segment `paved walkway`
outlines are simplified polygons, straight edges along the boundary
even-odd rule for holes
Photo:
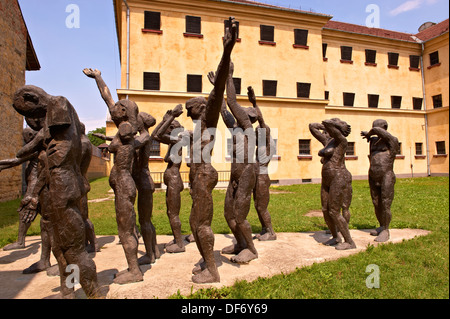
[[[260,257],[247,265],[241,265],[230,262],[229,255],[221,255],[219,250],[232,243],[233,236],[216,234],[215,247],[215,256],[222,282],[216,284],[200,285],[191,282],[191,270],[200,259],[200,255],[194,242],[186,245],[186,252],[178,254],[163,253],[160,259],[155,264],[141,267],[144,274],[144,281],[123,286],[112,283],[114,274],[127,268],[124,253],[117,236],[99,236],[99,241],[103,249],[93,257],[97,267],[98,277],[100,284],[109,286],[108,298],[128,299],[139,298],[166,298],[179,290],[181,294],[187,294],[200,288],[230,286],[237,280],[243,279],[251,281],[261,277],[269,277],[282,272],[286,274],[302,267],[317,263],[349,256],[366,249],[368,244],[377,245],[369,234],[368,230],[351,230],[351,234],[357,246],[356,250],[338,251],[331,247],[321,244],[331,237],[323,231],[299,233],[278,233],[278,240],[270,242],[254,241]],[[0,299],[40,299],[57,295],[59,291],[59,277],[50,277],[44,272],[32,275],[23,275],[21,271],[38,260],[40,255],[40,237],[27,237],[25,249],[6,252],[0,249]],[[427,235],[429,231],[409,229],[392,229],[390,242],[396,243],[419,236]],[[158,236],[158,244],[162,252],[165,243],[171,241],[173,236]],[[139,256],[144,254],[144,245],[140,239]],[[84,294],[80,288],[77,292],[78,297],[83,298]],[[52,264],[57,263],[52,256]]]

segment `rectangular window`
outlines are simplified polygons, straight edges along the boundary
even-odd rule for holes
[[[420,56],[415,55],[411,55],[409,56],[410,58],[410,68],[413,69],[419,69],[420,67]]]
[[[150,157],[160,157],[160,143],[157,141],[153,139],[151,139],[150,153]]]
[[[300,98],[308,98],[310,97],[310,93],[311,83],[303,83],[297,82],[297,97]]]
[[[365,63],[371,65],[376,64],[376,55],[377,51],[375,50],[366,49],[365,52],[366,59]]]
[[[327,47],[327,43],[323,43],[322,46],[322,51],[323,59],[326,59]]]
[[[160,75],[159,73],[151,72],[144,72],[144,90],[160,90]]]
[[[438,64],[439,64],[439,55],[438,51],[436,51],[434,52],[430,54],[429,53],[430,61],[430,66],[432,66]]]
[[[400,109],[401,107],[402,100],[402,96],[391,96],[391,107],[396,109]]]
[[[277,81],[269,80],[263,80],[263,96],[276,96],[277,92]]]
[[[433,103],[433,107],[436,108],[442,108],[443,104],[442,101],[442,95],[440,94],[438,95],[432,96]]]
[[[325,92],[324,96],[325,100],[329,100],[329,91],[325,91]]]
[[[241,94],[241,78],[234,78],[233,76],[233,81],[235,89],[236,94],[239,95]]]
[[[187,77],[187,92],[195,92],[199,93],[202,92],[202,75],[192,75],[188,74]]]
[[[388,60],[389,66],[393,66],[397,67],[398,65],[399,55],[398,53],[388,52]]]
[[[415,143],[415,155],[423,155],[423,143]]]
[[[260,25],[260,39],[261,41],[274,42],[274,26]]]
[[[402,149],[402,143],[401,142],[397,143],[399,144],[399,154],[397,155],[399,155],[403,154]]]
[[[229,19],[225,20],[224,21],[224,34],[226,33],[226,29],[230,27],[230,23]],[[240,22],[236,21],[237,31],[237,38],[239,38],[239,23]]]
[[[413,97],[413,109],[416,110],[421,110],[422,108],[423,102],[423,98],[421,98]]]
[[[341,60],[344,61],[352,61],[352,47],[346,46],[341,46]]]
[[[144,14],[144,29],[151,30],[160,30],[161,26],[161,13],[159,12],[145,11]]]
[[[308,34],[308,30],[300,29],[294,29],[294,35],[295,45],[306,46],[307,46]]]
[[[201,17],[193,16],[186,16],[186,33],[191,34],[201,34]]]
[[[348,142],[346,153],[347,156],[355,156],[355,142]]]
[[[311,140],[307,140],[299,139],[299,155],[310,155],[311,153],[310,146]]]
[[[350,93],[344,92],[343,95],[343,102],[344,106],[354,106],[355,93]]]
[[[368,104],[369,108],[378,108],[379,100],[379,95],[369,94],[368,95]]]
[[[447,154],[446,151],[445,141],[437,141],[436,144],[436,153],[439,155],[443,155]]]

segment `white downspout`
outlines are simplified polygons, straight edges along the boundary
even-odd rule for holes
[[[128,91],[130,87],[130,8],[127,2],[127,0],[123,0],[123,1],[127,8],[127,60],[126,79],[126,87]],[[127,94],[126,99],[128,99],[128,95]]]
[[[421,42],[421,46],[422,50],[420,59],[422,80],[424,108],[425,112],[425,127],[426,143],[426,147],[427,167],[427,175],[431,177],[430,158],[429,140],[428,135],[428,124],[427,109],[426,94],[425,90],[424,69],[423,57],[424,49],[424,44],[425,43]]]

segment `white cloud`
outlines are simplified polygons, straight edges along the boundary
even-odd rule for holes
[[[401,5],[394,9],[390,11],[390,15],[392,16],[396,16],[401,13],[406,12],[419,8],[423,2],[423,0],[412,0],[402,3]]]
[[[427,5],[432,5],[438,2],[440,0],[410,0],[401,4],[401,5],[394,9],[389,12],[390,16],[396,16],[402,13],[410,11],[416,9],[420,8],[424,3]]]

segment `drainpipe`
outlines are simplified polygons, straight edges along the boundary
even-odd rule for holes
[[[424,55],[424,44],[422,40],[421,45],[421,50],[422,50],[420,59],[421,67],[422,84],[423,90],[423,96],[425,115],[425,127],[426,143],[426,147],[427,167],[427,175],[431,177],[430,158],[429,142],[428,135],[428,126],[427,107],[425,87],[424,72],[423,53]]]
[[[126,87],[128,91],[130,87],[129,81],[130,71],[130,8],[127,2],[127,0],[123,0],[123,3],[126,5],[127,9],[127,60],[126,79]],[[128,95],[127,94],[126,99],[128,99]]]

